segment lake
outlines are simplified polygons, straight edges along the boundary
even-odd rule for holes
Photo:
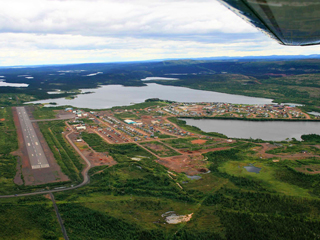
[[[83,92],[88,91],[95,93],[89,94],[80,94],[74,99],[69,100],[64,98],[50,99],[31,102],[32,103],[42,103],[57,102],[56,106],[67,105],[71,105],[75,107],[82,108],[102,109],[117,106],[125,106],[134,103],[140,103],[150,98],[156,98],[180,102],[223,102],[239,104],[268,104],[272,103],[272,99],[250,97],[216,92],[190,89],[182,87],[169,86],[165,86],[154,83],[150,83],[146,86],[140,87],[127,87],[120,85],[111,85],[101,86],[100,88],[92,89],[82,89]]]
[[[0,87],[28,87],[29,85],[30,84],[18,83],[8,83],[1,80],[0,81]]]
[[[304,134],[320,134],[320,122],[301,122],[275,121],[255,121],[233,120],[229,120],[201,119],[197,120],[193,119],[184,119],[188,125],[192,125],[197,127],[206,132],[218,132],[224,134],[229,137],[236,138],[244,138],[249,139],[250,137],[254,139],[261,139],[269,141],[281,141],[287,138],[296,138],[297,140],[301,140],[300,136]]]
[[[158,80],[163,80],[172,81],[179,80],[179,78],[173,78],[159,77],[147,77],[143,79],[140,80],[143,81]]]
[[[307,113],[315,116],[320,116],[320,113],[319,112],[311,111],[313,112],[309,112]]]

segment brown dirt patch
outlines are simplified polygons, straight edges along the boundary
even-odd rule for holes
[[[206,167],[207,163],[204,158],[201,154],[197,154],[195,155],[184,155],[165,158],[160,158],[157,162],[172,170],[176,172],[184,172],[188,175],[195,175],[209,170]]]
[[[207,142],[207,140],[199,139],[197,139],[190,142],[193,144],[203,144]]]
[[[50,194],[47,194],[43,195],[45,198],[51,200],[51,198]]]
[[[94,166],[98,166],[105,165],[112,166],[117,164],[117,162],[107,153],[103,153],[93,152],[86,150],[81,152],[87,157],[87,158],[91,163]],[[87,153],[84,153],[85,152]]]
[[[93,167],[96,166],[106,165],[111,166],[112,166],[118,163],[106,152],[102,153],[94,151],[93,149],[89,147],[87,143],[83,141],[81,142],[76,142],[76,140],[78,137],[78,135],[74,133],[73,133],[69,135],[69,137],[78,148],[85,157],[89,160]]]

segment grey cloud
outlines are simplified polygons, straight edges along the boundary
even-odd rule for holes
[[[88,36],[124,37],[160,39],[170,38],[178,40],[189,39],[201,41],[209,36],[228,34],[235,32],[231,41],[241,36],[246,33],[256,33],[256,30],[249,26],[232,13],[215,1],[156,1],[152,2],[142,1],[97,1],[45,1],[48,7],[38,6],[34,5],[34,9],[29,13],[19,14],[14,11],[10,11],[5,7],[0,10],[0,32],[5,33],[26,33],[49,34],[70,34]],[[38,1],[30,1],[19,2],[23,5],[32,3],[36,4]]]

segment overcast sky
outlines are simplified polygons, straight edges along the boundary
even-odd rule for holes
[[[275,42],[241,19],[215,0],[81,0],[1,0],[0,15],[0,66],[69,63],[98,62],[126,61],[177,58],[192,58],[221,56],[278,55],[313,54],[319,53],[320,46],[302,47],[294,47],[282,46]]]

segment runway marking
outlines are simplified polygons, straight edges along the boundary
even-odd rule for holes
[[[25,137],[25,143],[27,147],[31,168],[34,169],[48,168],[50,167],[45,157],[45,154],[42,155],[43,151],[41,144],[30,121],[28,114],[23,109],[23,108],[18,107],[18,112],[20,109],[19,116],[19,120],[21,124],[24,137]],[[44,163],[41,162],[44,161]]]

